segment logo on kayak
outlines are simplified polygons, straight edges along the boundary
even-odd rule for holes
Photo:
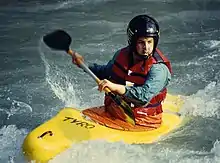
[[[88,122],[81,121],[75,118],[71,117],[64,117],[66,118],[62,121],[67,121],[81,127],[83,127],[87,129],[90,129],[95,128],[95,125],[87,123]]]

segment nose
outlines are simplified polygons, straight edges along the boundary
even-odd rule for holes
[[[149,45],[147,41],[145,41],[144,44],[144,49],[148,49],[149,47]]]

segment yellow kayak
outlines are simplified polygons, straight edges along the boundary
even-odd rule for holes
[[[74,108],[65,108],[61,110],[58,114],[48,121],[38,127],[29,133],[25,139],[23,145],[23,150],[24,154],[28,160],[36,160],[36,162],[47,162],[54,157],[65,150],[70,147],[75,143],[79,143],[83,141],[87,141],[100,139],[105,140],[109,142],[113,142],[122,141],[129,144],[152,143],[158,141],[161,137],[166,135],[170,132],[178,127],[184,119],[178,114],[183,103],[183,101],[180,96],[173,96],[168,94],[166,99],[163,104],[164,111],[163,116],[163,121],[161,126],[157,129],[152,130],[148,131],[126,131],[109,128],[103,125],[98,124],[89,120],[78,110]]]

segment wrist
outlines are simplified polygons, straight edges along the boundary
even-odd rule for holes
[[[116,92],[121,95],[125,94],[126,90],[125,86],[123,85],[121,85],[117,84],[117,88]]]

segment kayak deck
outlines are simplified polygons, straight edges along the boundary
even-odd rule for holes
[[[83,141],[96,140],[100,139],[105,140],[109,142],[115,142],[120,141],[131,144],[148,143],[152,143],[158,141],[161,137],[165,135],[180,125],[182,121],[182,117],[176,114],[182,106],[183,102],[179,96],[166,95],[168,96],[163,104],[164,113],[162,113],[163,121],[161,125],[158,129],[147,131],[138,131],[118,130],[107,127],[103,125],[98,124],[86,119],[84,115],[78,110],[73,108],[65,108],[61,110],[58,114],[48,121],[38,127],[29,133],[25,139],[23,145],[23,149],[24,153],[28,160],[35,160],[38,162],[46,162],[48,161],[74,144]]]
[[[148,122],[145,126],[141,125],[133,125],[122,120],[117,118],[112,117],[109,113],[105,111],[105,107],[103,106],[99,106],[101,107],[90,108],[82,111],[83,114],[87,116],[93,121],[101,125],[105,126],[109,128],[120,130],[129,131],[134,131],[138,132],[143,131],[148,131],[153,130],[160,127],[161,125],[160,123],[162,119],[162,113],[155,116],[148,116],[147,119],[149,123]],[[146,121],[146,118],[145,119]]]

